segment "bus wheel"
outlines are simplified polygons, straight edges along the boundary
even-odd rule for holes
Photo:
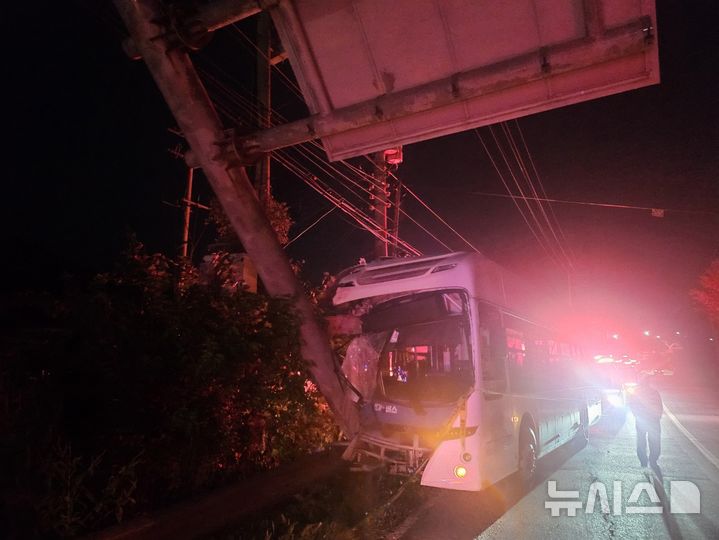
[[[580,426],[578,435],[580,447],[583,448],[586,446],[589,440],[589,425],[588,412],[586,408],[580,409]]]
[[[522,488],[527,491],[533,487],[536,477],[537,455],[537,449],[536,436],[532,427],[525,427],[522,431],[520,438],[518,471],[519,469],[519,476]]]

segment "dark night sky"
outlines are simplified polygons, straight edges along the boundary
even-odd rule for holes
[[[77,2],[2,8],[3,35],[9,40],[5,57],[5,88],[11,92],[6,106],[4,175],[5,207],[3,214],[5,269],[11,277],[3,282],[5,291],[26,287],[56,288],[64,275],[86,277],[112,267],[132,230],[150,249],[173,253],[179,233],[180,211],[162,203],[180,198],[184,182],[183,165],[166,151],[180,141],[166,130],[175,124],[143,64],[129,61],[120,49],[121,31],[110,3]],[[719,213],[719,32],[713,27],[718,15],[714,1],[658,1],[658,27],[662,84],[520,119],[521,125],[549,197],[703,211]],[[651,218],[647,212],[555,204],[554,209],[577,259],[577,293],[604,308],[647,320],[673,319],[691,308],[686,293],[712,258],[718,256],[719,216],[668,213],[664,219]],[[509,200],[470,195],[477,191],[503,193],[503,188],[472,131],[405,147],[405,161],[397,173],[486,254],[520,273],[550,275],[560,283],[558,272],[544,256]],[[372,239],[335,212],[289,248],[290,256],[308,261],[308,273],[316,280],[323,270],[334,272],[371,253]],[[289,202],[299,231],[330,205],[290,176],[278,171],[275,181],[276,196]],[[240,72],[244,61],[221,50],[233,43],[218,35],[204,56],[236,61]],[[427,253],[443,252],[431,239],[406,227],[407,238]],[[274,104],[287,114],[298,114],[301,108],[279,92]],[[437,225],[441,238],[457,250],[466,247]],[[408,202],[407,211],[422,216],[417,207]],[[207,187],[200,185],[200,195],[207,201]]]

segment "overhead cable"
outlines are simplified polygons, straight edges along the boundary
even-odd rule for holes
[[[535,164],[531,153],[526,142],[524,135],[518,120],[516,118],[514,121],[522,143],[540,188],[541,193],[543,198],[547,198],[547,194],[537,168]],[[551,216],[556,224],[559,235],[564,243],[571,259],[574,260],[574,254],[570,244],[567,241],[564,232],[551,204],[548,204]]]
[[[510,195],[517,209],[521,216],[540,246],[550,259],[556,260],[550,252],[538,234],[525,214],[522,208],[517,201],[517,199],[522,199],[522,197],[515,197],[510,187],[505,178],[478,129],[475,128],[474,131],[502,183],[507,191]]]
[[[534,202],[536,203],[543,219],[556,244],[561,260],[566,263],[568,269],[573,271],[573,263],[565,250],[562,242],[545,209],[543,202],[537,200],[540,196],[528,171],[521,153],[515,141],[507,122],[502,122],[501,127],[510,146],[510,148],[519,167],[520,172],[524,177],[532,193]],[[547,240],[551,243],[551,237]]]

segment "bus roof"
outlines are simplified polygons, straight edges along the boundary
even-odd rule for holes
[[[480,253],[457,252],[444,255],[394,259],[382,259],[366,264],[352,267],[339,276],[332,302],[337,305],[362,299],[439,289],[458,288],[467,290],[471,296],[506,308],[517,313],[536,318],[541,312],[542,302],[538,302],[539,296],[536,289],[530,288],[510,272]]]

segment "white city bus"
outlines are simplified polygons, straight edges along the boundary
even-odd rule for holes
[[[495,263],[476,253],[456,253],[443,256],[384,260],[352,268],[339,277],[333,300],[334,304],[352,306],[355,313],[362,312],[362,331],[349,344],[342,368],[357,392],[362,406],[362,433],[350,443],[344,457],[366,468],[385,464],[393,473],[406,474],[421,470],[423,485],[476,492],[518,470],[524,483],[532,483],[537,459],[576,437],[580,440],[588,436],[588,426],[600,415],[600,401],[587,391],[581,379],[582,365],[578,349],[559,340],[551,331],[527,317],[535,303],[516,280]]]

